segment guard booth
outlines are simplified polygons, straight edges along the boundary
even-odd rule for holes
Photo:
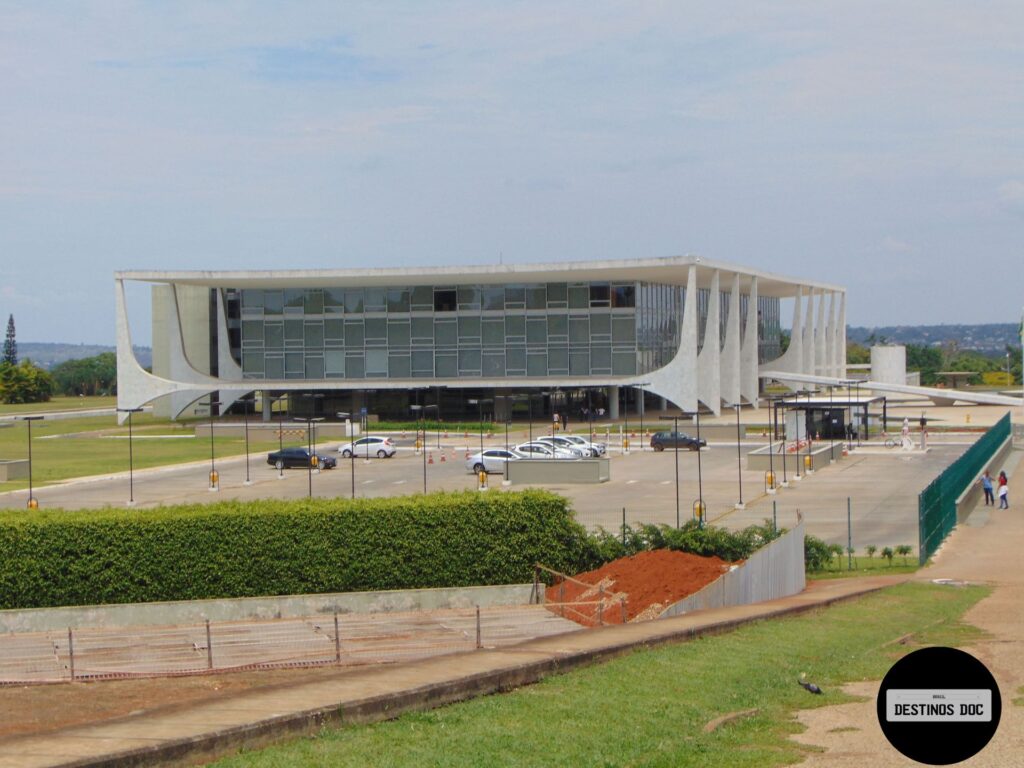
[[[887,419],[886,398],[881,396],[841,393],[823,396],[820,392],[799,391],[791,395],[787,395],[772,400],[772,426],[775,439],[802,440],[809,436],[815,440],[844,440],[850,438],[867,440],[871,424],[885,423]]]

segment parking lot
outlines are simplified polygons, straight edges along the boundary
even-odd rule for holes
[[[736,442],[712,442],[699,454],[685,450],[678,452],[678,520],[692,519],[694,502],[702,494],[711,523],[738,528],[773,517],[773,503],[779,525],[792,525],[798,509],[806,516],[810,533],[846,545],[846,497],[850,496],[855,546],[917,544],[917,493],[975,439],[972,435],[933,440],[929,451],[908,453],[870,446],[791,484],[774,495],[765,494],[764,473],[746,470],[746,461],[737,462]],[[309,473],[298,468],[280,472],[267,464],[265,453],[250,455],[247,486],[245,457],[214,458],[221,484],[218,492],[208,490],[209,461],[135,472],[132,484],[136,509],[176,503],[203,503],[221,499],[301,498],[310,494],[320,497],[382,496],[423,492],[425,467],[427,491],[476,489],[477,477],[465,468],[466,453],[480,450],[478,436],[453,435],[439,439],[431,434],[425,454],[416,454],[411,434],[393,436],[399,449],[393,459],[345,459],[335,452],[338,442],[319,444],[318,450],[338,457],[337,469]],[[676,452],[638,451],[638,440],[626,455],[613,440],[608,453],[611,460],[611,482],[591,485],[550,485],[545,487],[570,498],[581,524],[618,532],[625,512],[625,521],[675,525],[677,518]],[[36,489],[35,494],[42,508],[126,507],[129,496],[128,471],[99,478],[89,478]],[[0,507],[25,508],[27,490],[0,494]],[[483,440],[484,447],[504,447],[506,438],[501,434]],[[764,445],[764,440],[746,440],[741,445],[741,455]],[[500,474],[489,477],[491,489],[503,488]],[[520,430],[510,436],[510,445],[526,439]],[[741,493],[745,509],[735,509]]]

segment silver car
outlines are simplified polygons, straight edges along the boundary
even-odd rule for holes
[[[585,447],[577,444],[565,436],[545,436],[536,438],[534,442],[538,442],[560,449],[568,451],[581,458],[593,456],[592,450],[589,446]]]
[[[515,450],[523,455],[527,458],[552,459],[576,459],[580,456],[567,450],[536,441],[516,445]]]
[[[466,461],[466,469],[474,473],[484,471],[491,473],[504,474],[506,462],[527,458],[522,454],[514,450],[494,449],[488,449],[470,456]]]
[[[578,435],[568,435],[559,436],[577,446],[591,451],[591,455],[596,457],[605,454],[606,450],[606,444],[599,442],[592,442]]]

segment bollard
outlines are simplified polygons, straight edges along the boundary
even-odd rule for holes
[[[628,454],[630,449],[629,437],[623,439],[623,453]]]
[[[692,506],[693,510],[693,515],[700,525],[703,526],[706,513],[706,505],[699,499],[694,501]]]
[[[774,493],[776,489],[774,472],[768,470],[765,474],[765,488],[767,493]]]
[[[68,639],[69,661],[69,668],[71,681],[75,681],[75,667],[74,656],[73,635],[72,630],[69,626],[68,631]]]
[[[214,491],[218,490],[219,478],[219,473],[215,470],[211,470],[209,474],[209,480],[210,484],[209,489],[210,491]]]
[[[33,497],[28,500],[27,504],[27,508],[33,510],[38,509],[38,503],[37,498]]]
[[[478,605],[476,608],[476,648],[481,650],[482,646],[482,634],[481,627],[480,608]]]
[[[339,620],[337,610],[334,613],[334,624],[335,646],[335,652],[336,650],[335,659],[336,663],[340,663],[341,659],[340,643]]]
[[[813,463],[812,458],[809,454],[803,457],[804,465],[806,471],[813,471]]]
[[[478,490],[482,491],[487,490],[487,472],[484,470],[480,470],[478,477]]]
[[[603,584],[599,586],[599,596],[598,611],[597,618],[599,626],[603,626],[604,622],[603,623],[604,591]]]

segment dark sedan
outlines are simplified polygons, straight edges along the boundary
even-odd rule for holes
[[[702,438],[699,439],[682,432],[658,432],[652,435],[650,443],[653,450],[658,451],[662,451],[668,448],[684,448],[694,451],[699,450],[707,445],[706,441]]]
[[[318,467],[325,469],[335,468],[337,462],[335,458],[327,455],[313,455],[304,448],[294,447],[268,453],[267,460],[268,465],[274,466],[279,469]]]

